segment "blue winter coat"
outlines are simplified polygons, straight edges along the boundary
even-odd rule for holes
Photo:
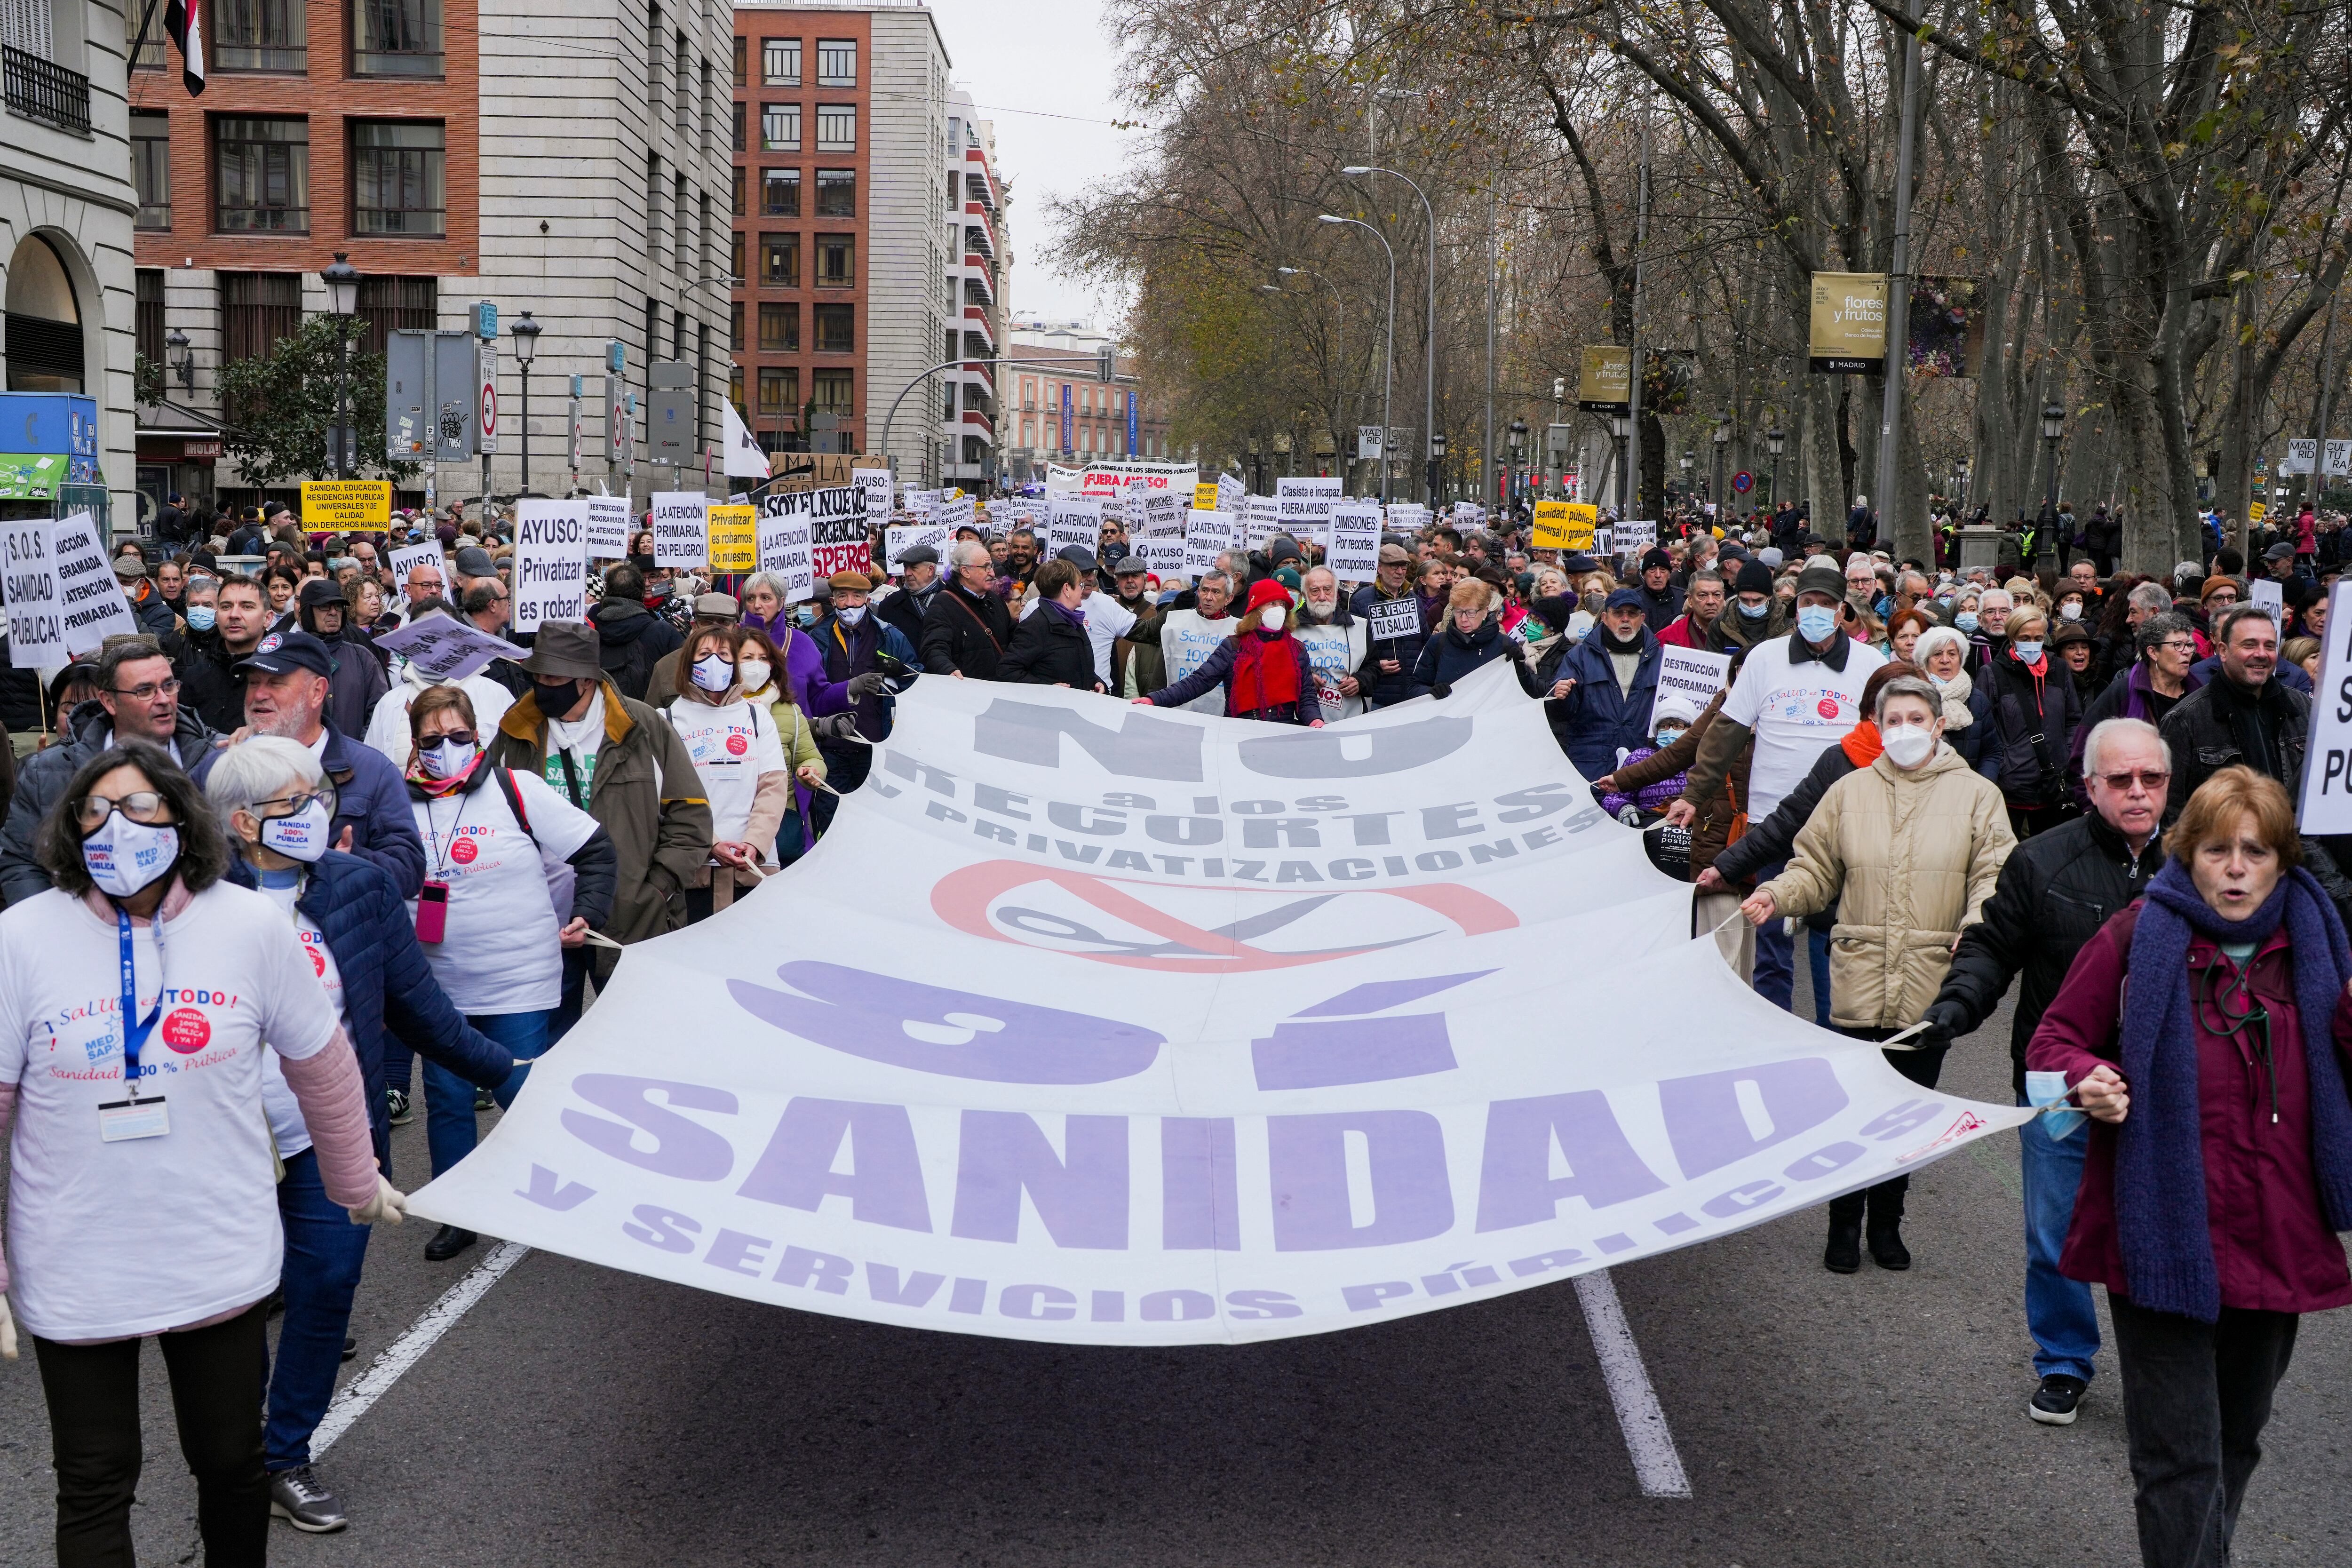
[[[337,810],[331,825],[330,843],[339,840],[346,826],[353,831],[351,853],[387,872],[403,899],[415,898],[425,878],[425,856],[401,772],[390,760],[372,747],[351,741],[331,724],[325,727],[324,772],[337,792]],[[191,775],[201,786],[222,751],[209,752]]]
[[[1645,746],[1650,741],[1649,721],[1663,659],[1662,645],[1646,627],[1640,633],[1641,657],[1631,689],[1621,693],[1613,667],[1597,629],[1570,650],[1558,667],[1557,677],[1577,682],[1566,697],[1548,703],[1554,731],[1578,773],[1591,781],[1616,771],[1619,750]]]
[[[389,1178],[391,1167],[383,1066],[384,1047],[392,1035],[425,1057],[480,1088],[496,1088],[510,1076],[515,1063],[506,1047],[472,1028],[438,985],[417,942],[412,917],[390,874],[355,855],[329,850],[310,869],[295,908],[321,931],[341,973],[347,1029],[362,1070],[377,1163]],[[249,865],[239,859],[229,869],[228,879],[251,889],[258,881]]]
[[[1428,639],[1426,609],[1423,609],[1423,631],[1411,637],[1374,641],[1370,647],[1376,680],[1367,693],[1367,707],[1375,709],[1426,693],[1427,687],[1414,684],[1414,671]],[[1369,620],[1371,606],[1384,600],[1378,584],[1368,584],[1357,589],[1349,599],[1349,613],[1359,620]],[[1394,659],[1401,667],[1393,674],[1380,669],[1378,661]],[[1409,584],[1400,598],[1419,605],[1418,597]]]

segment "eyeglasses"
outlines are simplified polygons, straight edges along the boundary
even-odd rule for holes
[[[290,792],[282,796],[255,801],[256,816],[290,816],[303,815],[314,802],[322,805],[331,818],[335,814],[338,796],[331,786],[322,785],[318,788]],[[282,813],[265,814],[257,808],[279,805],[286,807]]]
[[[436,751],[442,749],[445,743],[461,747],[473,744],[477,738],[475,732],[463,729],[419,738],[416,743],[420,750]]]
[[[161,793],[152,791],[137,791],[118,798],[90,794],[75,803],[73,808],[78,821],[86,833],[97,829],[117,810],[134,822],[149,825],[162,824],[170,820],[169,807]]]
[[[2194,641],[2176,640],[2168,640],[2158,645],[2161,649],[2168,652],[2194,654],[2195,650]]]
[[[158,682],[151,682],[129,689],[109,688],[110,694],[142,702],[152,700],[159,695],[172,696],[180,691],[183,682],[175,677]]]
[[[2096,774],[2111,790],[2120,793],[2128,792],[2136,783],[2142,791],[2152,793],[2167,784],[2170,776],[2168,771],[2143,770]]]

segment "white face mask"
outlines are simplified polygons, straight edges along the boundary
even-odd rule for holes
[[[772,667],[766,660],[748,659],[740,662],[737,668],[746,691],[757,691],[766,687],[772,672]]]
[[[1286,621],[1286,609],[1278,605],[1268,605],[1260,613],[1261,625],[1269,632],[1279,632]]]
[[[331,823],[331,815],[321,801],[313,798],[301,813],[262,820],[259,829],[259,844],[289,858],[307,863],[315,863],[329,847]],[[428,772],[442,753],[425,752]]]
[[[118,812],[110,815],[99,829],[82,840],[83,858],[94,884],[102,891],[117,898],[130,897],[168,872],[175,862],[180,846],[175,826],[148,826],[132,822]]]
[[[713,654],[696,661],[692,668],[691,676],[695,685],[707,691],[722,692],[733,684],[736,668],[732,661]]]
[[[431,778],[445,779],[463,774],[472,764],[479,752],[478,742],[459,744],[445,740],[441,747],[419,749],[423,771]]]
[[[849,606],[845,605],[836,608],[835,613],[837,618],[845,625],[855,626],[861,622],[866,608],[863,605]]]
[[[2082,617],[2082,607],[2080,604],[2071,601],[2061,605],[2059,612],[2062,618],[2070,621],[2079,621]]]
[[[1906,771],[1916,768],[1927,760],[1936,748],[1937,739],[1929,728],[1917,725],[1905,725],[1883,732],[1883,742],[1885,753],[1897,768]]]

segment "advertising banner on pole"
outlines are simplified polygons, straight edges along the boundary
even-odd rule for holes
[[[1884,273],[1817,272],[1812,274],[1810,318],[1810,369],[1823,374],[1868,374],[1879,372],[1885,364],[1888,279]]]
[[[1757,995],[1692,927],[1691,889],[1653,868],[1636,833],[1605,817],[1564,767],[1545,716],[1499,660],[1456,684],[1451,696],[1301,731],[994,681],[920,681],[899,699],[893,732],[816,848],[716,918],[629,948],[608,987],[475,1152],[410,1198],[411,1214],[699,1289],[876,1322],[1071,1344],[1234,1343],[1332,1331],[1472,1302],[1717,1238],[1910,1171],[2032,1114],[1922,1089],[1891,1068],[1878,1047],[1817,1027]],[[695,997],[691,1052],[677,1049],[680,997]]]
[[[545,620],[583,621],[586,616],[585,580],[587,557],[585,542],[586,506],[581,501],[543,500],[525,497],[516,500],[516,538],[511,628],[521,635],[535,632]]]
[[[1582,351],[1578,388],[1578,405],[1580,411],[1622,416],[1630,411],[1631,351],[1625,347],[1611,345],[1587,345]]]

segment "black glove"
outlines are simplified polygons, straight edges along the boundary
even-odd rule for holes
[[[1952,1043],[1958,1020],[1948,1011],[1931,1008],[1922,1019],[1923,1028],[1908,1042],[1924,1050],[1948,1048]]]
[[[877,653],[876,658],[877,668],[890,680],[903,682],[911,679],[918,672],[902,661],[886,653]]]
[[[1429,694],[1437,700],[1444,700],[1450,697],[1452,687],[1450,682],[1440,681],[1433,683]]]
[[[819,738],[839,742],[857,739],[856,716],[853,713],[845,712],[815,719],[809,727]]]
[[[880,671],[870,671],[852,677],[846,684],[847,695],[855,700],[875,697],[884,691],[886,678]]]

